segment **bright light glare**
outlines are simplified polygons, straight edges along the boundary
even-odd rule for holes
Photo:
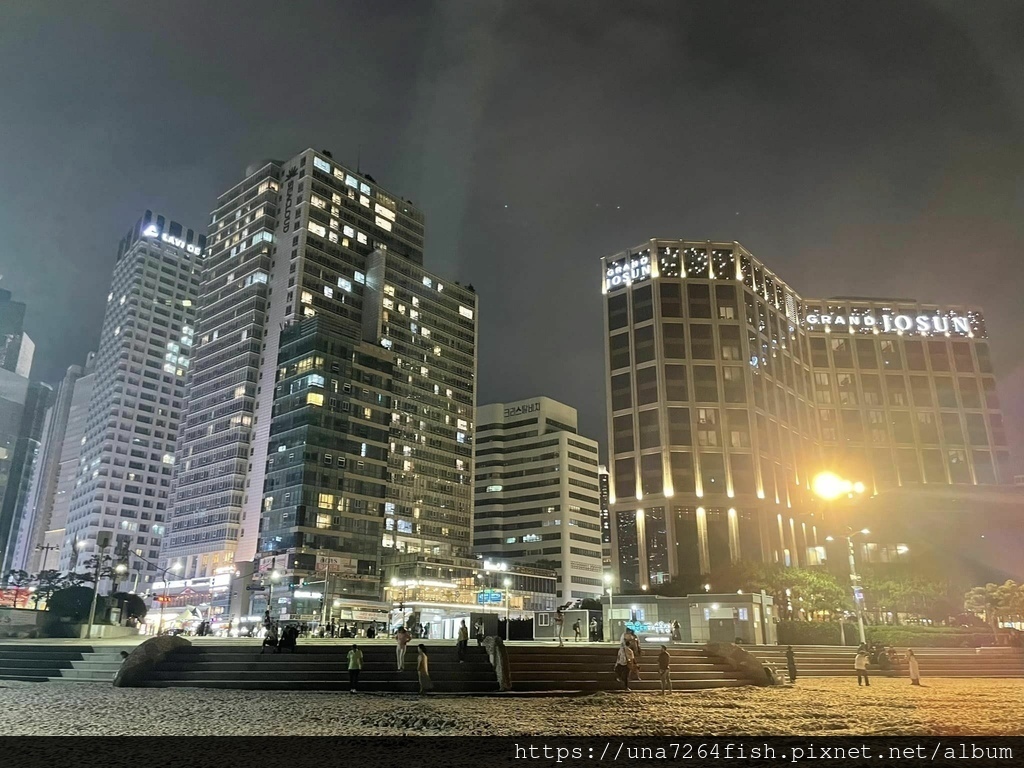
[[[865,489],[865,483],[858,481],[853,484],[853,488],[854,492],[859,494],[864,493]]]
[[[861,529],[860,533],[863,534],[870,534],[870,530],[866,528],[862,529]]]
[[[612,575],[609,573],[605,573],[604,576],[604,580],[606,584],[611,584],[612,580]]]
[[[812,482],[812,489],[815,494],[821,498],[827,500],[833,500],[844,494],[850,493],[854,486],[850,481],[843,479],[831,472],[822,472],[815,476]]]
[[[834,537],[830,535],[828,536],[827,536],[825,540],[828,542],[830,542],[834,541]]]

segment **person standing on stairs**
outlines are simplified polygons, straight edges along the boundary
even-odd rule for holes
[[[464,663],[469,639],[469,631],[465,619],[462,619],[459,627],[457,639],[457,658],[460,663]]]
[[[671,657],[666,646],[662,644],[659,656],[659,676],[661,684],[661,689],[662,695],[673,690],[670,672]]]
[[[347,655],[348,665],[348,671],[350,683],[350,693],[357,693],[359,675],[362,668],[363,662],[363,653],[356,644],[353,644]]]
[[[419,684],[419,690],[420,694],[424,694],[433,689],[433,685],[429,675],[429,662],[425,644],[418,644],[417,667],[417,672]]]
[[[617,654],[615,666],[615,670],[616,678],[623,684],[624,690],[629,691],[629,679],[632,667],[635,663],[635,659],[632,650],[629,646],[625,635],[623,635]]]
[[[794,684],[797,676],[797,669],[795,659],[795,654],[792,646],[791,645],[787,647],[786,656],[788,676],[790,684]]]
[[[404,667],[404,662],[407,646],[411,638],[411,634],[405,626],[401,626],[395,634],[396,644],[396,650],[397,670],[402,671]]]

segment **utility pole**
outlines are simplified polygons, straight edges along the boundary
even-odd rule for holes
[[[109,542],[109,534],[102,532],[97,536],[97,551],[95,557],[94,574],[94,585],[87,625],[85,635],[85,639],[91,639],[92,627],[94,623],[98,599],[98,595],[100,583],[100,576],[103,562],[106,556],[105,553],[106,547]]]
[[[41,565],[39,570],[42,571],[48,570],[46,566],[50,551],[59,551],[60,547],[53,545],[37,545],[35,550],[44,552]]]

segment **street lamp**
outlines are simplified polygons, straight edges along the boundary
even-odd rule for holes
[[[866,641],[863,618],[863,597],[858,588],[859,578],[856,569],[853,539],[856,535],[865,535],[870,534],[870,530],[866,528],[856,531],[848,528],[845,536],[848,547],[848,557],[851,585],[854,597],[854,602],[857,613],[858,622],[859,640],[863,645]],[[833,536],[828,536],[825,541],[834,541]]]
[[[614,640],[613,619],[613,596],[613,575],[610,573],[605,573],[603,578],[606,585],[609,597],[609,634]]]
[[[510,596],[511,578],[505,578],[503,582],[505,589],[506,615],[505,636],[505,641],[509,641],[510,615]]]
[[[275,568],[269,575],[269,583],[270,587],[269,592],[267,608],[268,612],[272,610],[273,600],[273,590],[275,581],[279,581],[281,579],[281,575]]]
[[[158,623],[158,634],[162,633],[163,628],[164,606],[168,599],[169,580],[168,575],[168,571],[176,573],[183,568],[182,563],[178,562],[171,565],[169,569],[164,569],[164,585],[163,594],[160,601],[160,611]]]

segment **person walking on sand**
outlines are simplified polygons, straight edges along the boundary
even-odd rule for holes
[[[353,644],[347,655],[348,665],[348,671],[350,683],[350,693],[357,693],[359,675],[361,671],[363,663],[363,653],[356,644]]]
[[[630,648],[624,634],[617,653],[615,668],[616,678],[623,684],[624,690],[629,691],[629,679],[632,668],[635,663],[632,649]]]
[[[918,659],[912,650],[908,648],[907,659],[910,679],[912,685],[920,686],[920,672]]]
[[[425,644],[418,644],[417,667],[417,672],[419,684],[419,690],[420,694],[424,694],[432,690],[433,685],[429,675],[429,662]]]
[[[666,692],[673,692],[672,683],[670,675],[670,669],[671,657],[666,646],[662,644],[659,656],[659,676],[661,684],[661,691],[663,696]]]
[[[855,658],[855,662],[854,666],[858,682],[858,686],[870,686],[868,671],[868,666],[869,656],[867,650],[858,650]]]
[[[464,663],[469,639],[469,631],[464,618],[460,623],[457,640],[457,658],[460,663]]]
[[[558,642],[560,648],[564,646],[563,638],[564,622],[564,609],[560,607],[556,609],[555,618],[555,625],[556,635]]]
[[[797,670],[794,651],[792,646],[787,646],[786,658],[789,681],[791,684],[795,683],[797,676]]]
[[[407,628],[403,625],[398,630],[395,635],[396,643],[396,658],[398,671],[402,671],[404,667],[404,663],[407,646],[411,638],[411,634]]]

